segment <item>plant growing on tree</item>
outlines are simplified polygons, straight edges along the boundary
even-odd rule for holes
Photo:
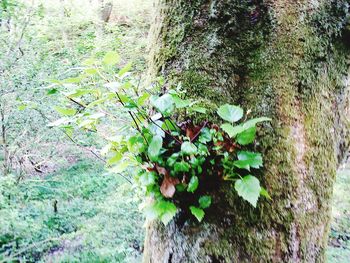
[[[160,95],[151,94],[162,87],[161,81],[155,86],[142,92],[132,77],[131,64],[128,64],[118,71],[114,71],[119,61],[117,52],[109,52],[101,59],[90,59],[85,62],[78,76],[60,81],[56,80],[49,94],[60,92],[65,96],[67,105],[54,107],[63,117],[50,125],[60,127],[70,134],[78,127],[97,133],[109,143],[100,152],[108,157],[106,164],[113,172],[122,173],[130,167],[137,167],[135,179],[144,190],[144,194],[152,200],[143,207],[147,217],[152,219],[159,218],[165,225],[173,218],[179,209],[190,212],[198,221],[202,221],[206,210],[214,200],[210,193],[213,189],[226,181],[232,184],[238,195],[255,207],[260,196],[270,197],[267,192],[261,185],[258,178],[252,174],[264,165],[261,154],[251,151],[250,145],[254,142],[257,124],[270,120],[266,117],[247,119],[248,113],[244,114],[243,109],[238,106],[227,104],[220,106],[216,113],[225,122],[220,125],[209,120],[197,124],[189,117],[183,122],[178,122],[178,116],[187,116],[194,113],[206,114],[207,110],[198,106],[198,102],[185,98],[179,87],[171,89]]]

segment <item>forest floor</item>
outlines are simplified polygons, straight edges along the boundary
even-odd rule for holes
[[[333,201],[332,214],[333,219],[332,221],[330,234],[329,245],[327,251],[327,257],[329,262],[334,263],[344,263],[349,262],[350,256],[350,190],[350,164],[348,164],[338,171],[336,184],[335,184]]]
[[[80,151],[81,148],[71,145],[67,148],[67,140],[61,137],[56,140],[57,148],[65,149],[62,155],[54,156],[55,169],[50,169],[39,175],[28,175],[19,177],[15,173],[4,177],[0,176],[0,262],[126,262],[141,262],[144,233],[144,219],[138,208],[139,200],[132,192],[132,186],[121,177],[107,172],[99,161]],[[136,70],[143,71],[145,67],[145,52],[147,44],[147,33],[150,21],[151,0],[115,0],[111,19],[102,38],[97,39],[94,25],[86,20],[85,10],[80,10],[81,15],[71,19],[63,25],[70,29],[74,26],[80,30],[68,30],[68,47],[60,44],[54,37],[62,29],[52,27],[48,33],[41,33],[47,44],[47,55],[41,59],[40,63],[48,61],[53,50],[55,50],[54,59],[59,60],[44,67],[47,76],[55,75],[71,66],[75,66],[78,61],[86,58],[90,54],[116,49],[124,60],[133,61]],[[350,164],[339,171],[334,191],[333,218],[327,255],[329,262],[343,263],[350,262]],[[83,138],[84,145],[93,146],[94,138]],[[28,87],[27,91],[41,85],[41,81],[33,79],[32,87]],[[27,74],[31,78],[32,71],[25,71],[21,68],[20,74]],[[81,0],[75,0],[77,7],[81,7]],[[71,157],[63,160],[67,150]],[[45,49],[41,44],[33,49]],[[35,51],[33,56],[38,56]]]

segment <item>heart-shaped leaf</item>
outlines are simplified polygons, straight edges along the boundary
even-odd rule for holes
[[[186,141],[187,142],[183,142],[181,146],[181,152],[185,154],[186,155],[192,155],[197,153],[197,148],[193,143]]]
[[[166,94],[154,100],[153,98],[152,102],[153,106],[160,112],[165,116],[169,116],[175,108],[175,104],[173,98],[170,94]]]
[[[190,206],[190,210],[192,214],[196,217],[196,218],[200,223],[203,220],[205,213],[203,210],[203,209],[195,207],[196,206]]]
[[[253,206],[256,207],[258,199],[260,195],[261,189],[259,180],[255,177],[251,175],[247,175],[241,179],[237,180],[234,187],[238,194],[240,196],[247,201]]]
[[[254,142],[256,133],[256,127],[254,126],[250,128],[245,130],[241,133],[238,134],[236,138],[237,142],[242,145],[247,145],[253,142]]]
[[[238,154],[238,160],[245,161],[246,161],[249,166],[257,169],[263,166],[263,164],[262,157],[260,153],[257,153],[245,151],[240,151]]]
[[[198,201],[199,201],[200,207],[203,209],[210,207],[211,203],[212,203],[212,199],[211,196],[205,195],[206,196],[201,196]]]
[[[229,136],[231,138],[237,137],[236,136],[236,135],[243,132],[244,130],[244,129],[242,125],[234,126],[228,123],[225,123],[221,125],[221,129],[225,131]]]
[[[239,120],[243,117],[243,109],[237,106],[228,104],[224,104],[219,108],[217,112],[220,117],[225,120],[231,123],[236,122]]]
[[[188,185],[187,191],[193,193],[198,187],[199,181],[197,176],[192,176]]]
[[[157,135],[153,137],[149,145],[148,150],[148,155],[151,160],[152,161],[156,161],[158,158],[160,151],[162,147],[163,140],[161,136]]]

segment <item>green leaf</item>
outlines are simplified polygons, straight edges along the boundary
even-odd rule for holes
[[[139,182],[144,186],[148,186],[154,184],[156,181],[156,174],[153,172],[144,172],[144,174],[143,172],[139,178]]]
[[[179,155],[179,153],[175,153],[173,154],[168,158],[166,162],[168,166],[172,167],[172,165],[173,167]]]
[[[160,112],[165,116],[169,116],[175,108],[175,104],[174,103],[173,98],[170,94],[166,94],[162,96],[153,101],[153,106]]]
[[[110,169],[109,170],[110,172],[118,174],[118,173],[122,173],[123,172],[127,169],[130,164],[131,163],[125,160],[120,160],[117,164]]]
[[[145,93],[137,99],[137,105],[139,106],[143,106],[148,99],[149,99],[150,95],[147,93]]]
[[[176,95],[172,95],[174,103],[175,103],[175,107],[179,109],[179,108],[183,108],[188,107],[191,103],[191,101],[187,99],[182,99]]]
[[[120,61],[120,57],[118,53],[114,51],[110,51],[106,53],[102,61],[104,65],[112,66],[116,64]]]
[[[163,140],[161,136],[157,135],[155,135],[152,139],[149,145],[148,150],[148,155],[151,161],[156,161],[158,158],[160,151],[162,147]]]
[[[265,197],[266,198],[270,200],[272,200],[272,199],[268,192],[265,188],[261,187],[260,195]]]
[[[143,211],[148,220],[153,220],[157,218],[158,218],[165,224],[163,225],[167,225],[176,214],[177,210],[176,206],[171,202],[167,201],[161,200],[145,207]]]
[[[127,142],[127,146],[130,153],[136,154],[140,153],[141,150],[144,146],[145,145],[144,140],[140,135],[136,135],[138,136],[134,136],[130,137],[128,141]]]
[[[198,177],[194,175],[195,176],[192,176],[188,185],[187,191],[193,193],[194,193],[194,191],[198,188],[199,182]]]
[[[217,112],[220,117],[225,120],[231,123],[236,122],[239,120],[243,117],[243,109],[237,106],[228,104],[224,104],[219,108]]]
[[[195,207],[196,206],[191,206],[189,207],[191,212],[196,218],[200,223],[203,220],[205,213],[203,209]]]
[[[201,208],[204,209],[208,208],[208,206],[209,208],[212,202],[212,200],[211,196],[205,195],[206,196],[201,196],[199,199],[199,203]]]
[[[221,129],[225,131],[229,136],[231,138],[237,137],[236,136],[236,135],[244,131],[244,129],[242,125],[234,126],[228,123],[225,123],[221,125]]]
[[[197,148],[193,143],[186,141],[182,143],[181,148],[181,152],[185,154],[186,155],[193,155],[197,153]]]
[[[176,173],[183,172],[188,172],[190,168],[189,164],[184,161],[180,161],[182,162],[176,162],[174,165],[174,170]]]
[[[271,119],[266,117],[259,117],[261,118],[257,118],[251,119],[242,124],[244,129],[248,129],[253,127],[258,123],[266,121],[271,121]]]
[[[164,225],[167,225],[172,219],[176,214],[177,213],[177,209],[175,205],[171,202],[165,201],[161,201],[160,204],[162,212],[160,218]]]
[[[204,143],[204,144],[211,141],[212,139],[212,135],[209,128],[206,127],[202,129],[200,134],[199,139],[198,137],[199,142]]]
[[[165,120],[162,125],[163,126],[161,126],[163,130],[173,131],[177,131],[178,129],[174,123],[169,119],[165,119]]]
[[[256,133],[256,127],[254,126],[250,128],[245,130],[241,133],[238,134],[236,138],[237,142],[242,145],[247,145],[253,142],[254,142],[255,137]]]
[[[130,62],[124,66],[118,73],[119,78],[120,77],[123,77],[126,73],[130,71],[132,67],[132,63]]]
[[[260,195],[261,189],[259,180],[255,177],[251,175],[247,175],[241,179],[237,180],[234,187],[240,197],[247,201],[254,207],[256,207],[258,199]]]
[[[47,93],[48,95],[52,95],[58,93],[58,89],[54,88],[47,91]]]
[[[76,114],[76,110],[71,108],[55,107],[54,108],[55,110],[62,115],[67,116],[72,116]]]
[[[117,152],[113,157],[107,160],[107,163],[108,165],[112,165],[118,162],[122,159],[123,155],[119,152]]]
[[[261,154],[259,153],[244,151],[240,151],[238,154],[238,159],[243,161],[247,161],[250,167],[258,169],[259,168],[263,166],[263,163]]]
[[[206,108],[197,106],[194,106],[189,109],[199,113],[206,114],[207,110]]]
[[[241,169],[245,169],[249,171],[250,171],[250,168],[249,161],[245,160],[237,160],[233,162],[233,165]]]

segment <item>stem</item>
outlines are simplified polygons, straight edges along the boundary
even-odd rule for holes
[[[149,144],[147,138],[145,137],[140,128],[138,124],[131,111],[128,110],[128,112],[136,126],[137,129],[140,134],[144,139],[147,144],[148,146]],[[115,92],[117,96],[119,101],[122,105],[124,107],[125,105],[121,99],[118,93],[119,92]]]
[[[198,136],[204,127],[207,125],[208,121],[205,121],[205,122],[199,131],[195,134],[191,140],[191,142],[195,140]]]

